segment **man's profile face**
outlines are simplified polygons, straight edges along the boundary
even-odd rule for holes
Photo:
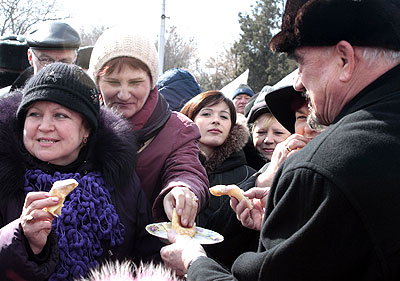
[[[244,114],[244,110],[246,105],[248,102],[250,98],[250,96],[246,94],[238,94],[233,100],[236,110],[237,114],[238,113]]]
[[[63,49],[56,49],[52,50],[48,49],[28,49],[28,59],[34,70],[34,74],[35,74],[48,64],[55,62],[61,62],[71,64],[75,62],[76,58],[76,50],[72,49],[65,50]]]
[[[294,82],[294,88],[298,91],[305,91],[311,107],[310,113],[317,122],[323,125],[329,125],[332,121],[332,114],[335,114],[340,106],[340,98],[338,94],[336,96],[338,88],[336,67],[337,59],[331,47],[299,47],[294,51],[294,56],[299,65],[299,72]]]

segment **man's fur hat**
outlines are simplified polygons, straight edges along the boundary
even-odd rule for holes
[[[347,41],[354,46],[377,47],[400,51],[400,1],[396,0],[287,0],[286,6],[282,19],[282,25],[281,30],[277,35],[273,37],[270,43],[271,50],[278,52],[292,52],[296,47],[305,46],[332,46],[342,40]]]

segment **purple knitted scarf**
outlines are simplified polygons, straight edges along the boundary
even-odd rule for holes
[[[60,259],[56,270],[52,275],[49,280],[72,280],[79,277],[85,277],[89,269],[96,267],[99,263],[95,260],[102,255],[103,249],[100,241],[107,241],[110,247],[122,244],[124,235],[124,226],[120,223],[119,218],[111,201],[110,193],[114,188],[106,185],[100,172],[91,172],[83,176],[77,173],[72,173],[64,174],[57,172],[52,175],[44,173],[42,170],[27,170],[25,174],[25,192],[36,191],[49,191],[55,181],[69,178],[73,178],[78,181],[79,185],[69,194],[65,200],[61,215],[53,220],[53,229],[57,233]]]

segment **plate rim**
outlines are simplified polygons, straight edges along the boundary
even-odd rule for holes
[[[224,236],[219,233],[215,231],[198,226],[196,226],[196,231],[198,228],[201,232],[204,231],[214,233],[216,236],[220,238],[220,240],[216,240],[208,239],[206,240],[194,239],[201,244],[215,244],[220,243],[224,241]],[[154,234],[156,233],[150,231],[149,228],[152,226],[158,226],[165,224],[171,224],[171,222],[160,222],[156,223],[151,223],[147,225],[146,226],[145,228],[148,233],[161,239],[167,239],[167,237],[163,237],[159,235]],[[198,232],[196,232],[195,237],[197,233]]]

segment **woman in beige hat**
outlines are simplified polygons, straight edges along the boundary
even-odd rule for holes
[[[95,44],[92,53],[88,71],[98,86],[103,104],[116,109],[131,123],[133,130],[137,133],[141,147],[136,169],[147,197],[153,205],[153,215],[156,220],[172,219],[172,211],[175,207],[181,217],[181,225],[191,227],[198,211],[206,205],[209,197],[207,175],[198,158],[198,147],[197,142],[200,137],[200,133],[197,127],[192,121],[182,114],[169,110],[167,102],[158,92],[156,85],[158,77],[158,56],[154,44],[144,35],[135,32],[131,29],[113,28],[104,32]]]

